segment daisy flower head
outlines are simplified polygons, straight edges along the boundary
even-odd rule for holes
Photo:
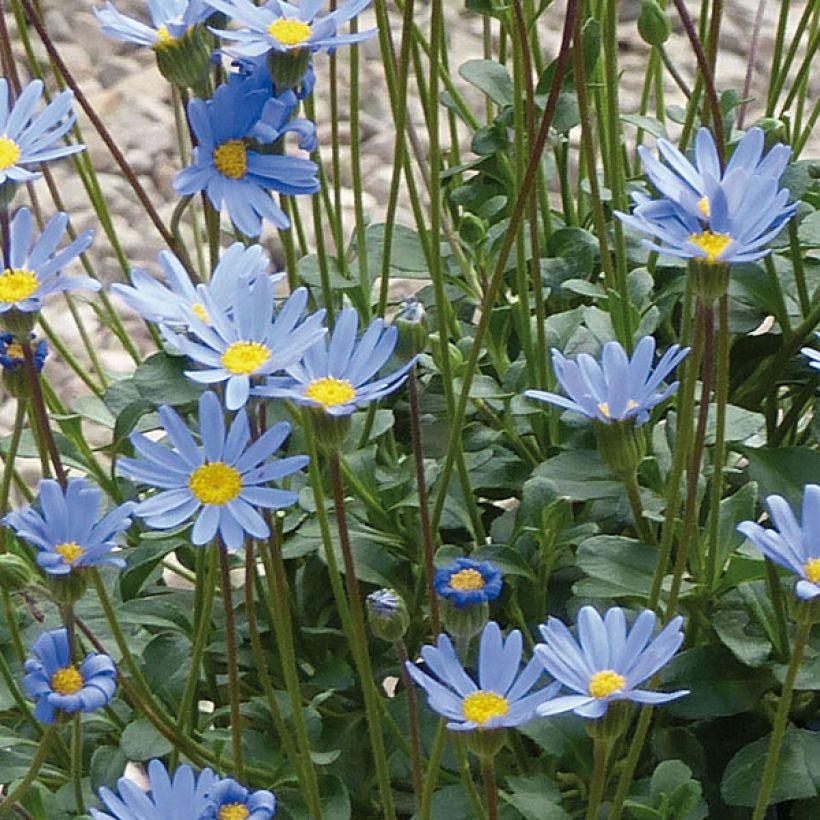
[[[189,335],[183,336],[166,330],[164,335],[167,341],[204,368],[185,372],[193,380],[204,384],[226,383],[225,401],[227,409],[234,410],[244,406],[248,399],[252,382],[294,364],[309,346],[326,333],[323,310],[313,313],[300,323],[309,296],[305,288],[295,290],[274,315],[274,284],[263,276],[250,285],[241,281],[234,285],[229,305],[223,308],[203,285],[198,288],[199,302],[203,307],[204,315],[193,309],[187,311]]]
[[[271,376],[264,385],[253,389],[255,395],[284,399],[320,410],[331,416],[348,416],[360,407],[382,398],[398,389],[405,380],[408,372],[417,360],[415,356],[398,369],[386,374],[378,375],[393,354],[398,340],[398,330],[394,327],[386,327],[382,319],[374,319],[358,340],[359,317],[355,309],[346,307],[339,315],[329,341],[320,340],[307,349],[299,362],[286,367],[287,376]]]
[[[604,346],[600,363],[588,354],[582,353],[573,361],[566,358],[560,351],[553,349],[552,358],[555,375],[567,396],[536,390],[525,391],[527,397],[552,404],[604,424],[634,419],[637,427],[649,420],[651,410],[674,393],[678,386],[677,380],[661,390],[661,385],[688,353],[690,349],[672,345],[654,367],[655,339],[646,335],[639,342],[630,358],[618,342],[609,342]]]
[[[610,702],[623,700],[652,705],[672,701],[688,694],[688,689],[666,694],[637,688],[665,665],[679,649],[683,639],[682,618],[676,615],[653,640],[656,618],[652,610],[643,610],[628,631],[625,611],[618,607],[610,608],[603,618],[592,606],[584,606],[578,613],[578,640],[561,621],[552,617],[540,627],[544,642],[535,646],[535,654],[549,674],[576,694],[559,696],[536,709],[541,717],[572,711],[585,718],[597,719],[606,714]]]
[[[32,645],[33,659],[26,660],[24,667],[26,672],[23,683],[26,693],[36,701],[34,717],[43,723],[50,724],[54,722],[58,713],[90,712],[103,707],[109,703],[116,689],[116,668],[112,659],[104,654],[89,653],[80,666],[75,666],[71,661],[67,630],[63,628],[42,633]]]
[[[99,796],[107,811],[90,809],[92,820],[200,820],[208,806],[209,794],[219,779],[212,770],[206,768],[196,775],[189,765],[179,765],[171,778],[164,764],[157,760],[152,760],[148,765],[149,792],[145,793],[130,779],[123,777],[118,780],[116,792],[104,787],[99,788]]]
[[[302,0],[298,5],[280,0],[270,0],[262,6],[257,6],[250,0],[208,0],[211,6],[247,28],[215,31],[220,37],[235,44],[230,51],[238,56],[253,57],[273,52],[302,52],[313,53],[323,50],[331,52],[339,46],[361,42],[374,34],[375,29],[340,35],[339,28],[370,6],[373,0],[350,0],[340,3],[335,10],[324,14],[320,14],[326,0]]]
[[[796,574],[799,579],[795,587],[795,594],[804,601],[820,597],[820,484],[809,484],[804,487],[802,507],[802,522],[798,522],[788,502],[780,495],[771,495],[764,499],[775,528],[765,528],[752,521],[744,521],[736,528],[769,559]]]
[[[807,347],[801,349],[801,353],[805,355],[809,360],[809,366],[817,370],[820,370],[820,351]],[[820,334],[816,335],[820,338]]]
[[[306,455],[270,460],[291,432],[287,422],[277,423],[252,443],[247,413],[243,410],[237,413],[227,431],[222,406],[215,393],[206,390],[199,399],[199,446],[179,415],[171,407],[164,406],[159,409],[160,419],[172,447],[157,443],[141,433],[131,433],[130,440],[139,458],[122,458],[117,462],[120,474],[135,481],[158,488],[159,492],[137,505],[133,513],[143,519],[150,529],[171,530],[196,516],[191,536],[194,545],[201,546],[211,541],[218,533],[228,550],[237,550],[243,545],[245,534],[258,538],[267,538],[270,529],[256,508],[276,510],[294,505],[298,499],[296,493],[267,486],[304,468],[308,462]]]
[[[264,218],[281,230],[291,225],[284,212],[270,195],[271,190],[288,195],[314,194],[319,188],[316,164],[307,159],[252,150],[255,129],[270,97],[264,90],[246,90],[241,83],[227,83],[219,86],[211,100],[192,99],[188,106],[188,117],[197,141],[192,164],[176,175],[173,188],[181,195],[190,195],[205,190],[214,208],[220,212],[224,206],[236,227],[247,236],[259,236]],[[280,136],[287,131],[304,131],[303,121],[296,120],[281,128]]]
[[[73,92],[65,91],[57,95],[37,117],[34,113],[43,91],[43,83],[39,80],[32,80],[24,89],[16,101],[11,101],[9,82],[4,78],[0,78],[0,187],[7,182],[15,183],[32,181],[40,177],[40,173],[27,170],[24,166],[39,164],[74,154],[85,149],[83,145],[57,145],[73,126],[75,115],[72,110]]]
[[[208,806],[201,816],[201,820],[269,820],[275,815],[276,803],[274,794],[267,790],[250,791],[233,779],[229,778],[218,781],[210,792]]]
[[[49,479],[40,480],[38,491],[37,504],[9,513],[3,520],[4,524],[37,549],[36,561],[49,575],[66,575],[75,570],[106,564],[121,568],[125,566],[125,561],[112,552],[118,548],[116,537],[131,526],[130,515],[135,505],[131,503],[120,504],[100,519],[99,512],[104,497],[102,491],[84,478],[70,478],[64,491],[57,481]]]
[[[39,237],[34,237],[34,221],[30,210],[22,207],[16,213],[10,227],[9,253],[6,268],[0,272],[0,319],[13,333],[30,332],[36,314],[41,309],[42,301],[46,296],[59,291],[84,290],[96,291],[100,289],[100,283],[88,276],[68,277],[61,275],[61,270],[89,247],[93,237],[93,231],[86,231],[57,253],[57,248],[68,225],[68,216],[64,213],[57,214],[48,223]],[[27,319],[19,314],[31,314]]]
[[[150,25],[125,15],[118,11],[111,2],[107,2],[104,7],[93,10],[101,26],[102,32],[111,38],[156,49],[166,48],[182,38],[194,27],[206,21],[215,12],[205,0],[149,0]]]
[[[522,655],[522,636],[519,630],[512,630],[505,640],[498,624],[490,620],[482,630],[479,649],[477,683],[465,670],[448,635],[438,635],[436,646],[426,646],[421,649],[421,657],[433,675],[428,674],[413,662],[407,660],[406,667],[411,677],[427,694],[430,707],[448,720],[447,728],[454,731],[467,732],[517,727],[527,722],[535,716],[537,707],[550,701],[561,686],[557,683],[532,691],[544,671],[540,662],[534,657],[520,670]]]
[[[436,571],[434,579],[434,588],[439,596],[452,602],[456,608],[461,609],[497,599],[502,591],[503,583],[502,572],[489,561],[480,562],[469,558],[456,558],[451,564]]]
[[[147,321],[177,327],[188,327],[188,312],[191,311],[207,324],[209,319],[196,287],[176,256],[166,250],[159,253],[159,260],[166,285],[141,268],[131,270],[131,285],[113,284],[112,291],[122,298],[128,305]],[[233,243],[222,255],[208,282],[203,287],[222,308],[229,312],[232,292],[240,280],[252,286],[256,278],[268,276],[274,285],[284,278],[284,273],[269,274],[271,263],[267,252],[259,245],[255,244],[246,248],[242,243]]]
[[[618,212],[619,217],[625,224],[652,238],[643,242],[650,250],[711,265],[750,262],[769,254],[766,246],[780,231],[785,223],[795,213],[796,203],[789,204],[789,190],[780,188],[780,178],[790,158],[790,149],[784,145],[776,145],[764,156],[764,132],[758,128],[751,128],[739,142],[725,170],[721,171],[717,150],[710,130],[701,128],[695,140],[695,164],[690,163],[678,149],[666,140],[658,140],[658,147],[665,163],[657,159],[644,146],[639,149],[647,176],[662,195],[662,199],[654,200],[642,193],[632,194],[636,206],[631,215]]]

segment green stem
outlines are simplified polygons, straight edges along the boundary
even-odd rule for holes
[[[36,754],[25,776],[18,786],[5,797],[0,803],[0,817],[7,817],[6,811],[12,808],[17,801],[24,796],[26,792],[35,779],[45,761],[52,740],[56,733],[56,724],[51,724],[40,740]]]
[[[71,756],[72,760],[71,765],[75,797],[75,807],[79,815],[85,814],[85,809],[82,785],[82,776],[83,770],[82,759],[83,737],[81,718],[81,712],[77,712],[72,719],[72,733]]]
[[[644,516],[642,503],[640,495],[640,488],[636,472],[633,472],[623,478],[624,485],[627,491],[628,498],[635,522],[636,530],[640,539],[646,544],[656,544],[657,540],[651,526]]]
[[[774,787],[780,760],[782,742],[786,731],[796,678],[814,620],[814,603],[810,601],[800,601],[798,605],[797,620],[797,632],[772,731],[760,788],[751,820],[763,820]]]
[[[236,628],[233,606],[229,563],[227,550],[220,540],[216,547],[218,552],[222,593],[226,619],[225,626],[227,664],[228,670],[228,685],[231,720],[231,732],[234,761],[233,771],[240,782],[244,779],[241,716],[241,698],[237,651]]]
[[[486,757],[482,759],[482,771],[485,793],[488,820],[498,820],[498,799],[494,768],[494,757]]]
[[[402,679],[406,694],[408,715],[408,722],[410,738],[410,752],[414,794],[418,808],[420,804],[423,788],[423,768],[419,727],[418,702],[414,683],[410,677],[407,666],[409,660],[406,646],[403,640],[399,639],[393,644],[398,657]]]
[[[589,799],[587,805],[586,820],[597,820],[598,815],[604,791],[606,775],[607,743],[604,738],[596,737],[594,741],[594,769],[590,787]]]
[[[0,520],[4,517],[9,508],[9,500],[12,477],[14,472],[14,465],[20,441],[25,424],[26,410],[26,401],[20,397],[17,401],[15,413],[15,418],[9,442],[8,450],[3,461],[3,474],[0,483]],[[6,552],[5,540],[6,528],[0,526],[0,554]]]
[[[420,820],[432,820],[432,798],[438,779],[447,736],[446,721],[442,719],[439,726],[431,751],[426,772],[419,815]]]
[[[769,595],[775,615],[775,628],[774,655],[782,662],[789,662],[789,646],[786,603],[780,578],[775,564],[766,557],[765,562],[765,578]]]
[[[486,820],[486,813],[474,781],[464,737],[451,737],[452,743],[459,770],[462,787],[468,798],[474,820]]]

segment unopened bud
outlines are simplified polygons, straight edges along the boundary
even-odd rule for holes
[[[175,38],[168,35],[154,46],[154,50],[158,68],[163,77],[177,87],[194,89],[198,96],[205,96],[206,82],[211,63],[212,39],[208,31],[200,24],[188,29],[182,36]]]
[[[370,628],[374,635],[383,640],[393,642],[400,640],[405,634],[409,626],[410,619],[406,604],[399,594],[394,589],[380,589],[368,595],[366,603]]]
[[[402,302],[400,309],[393,322],[398,331],[398,341],[395,352],[400,359],[407,361],[425,350],[429,337],[424,305],[415,298],[409,298]]]
[[[486,238],[486,227],[483,220],[471,213],[466,213],[462,218],[458,228],[460,237],[467,245],[478,245]]]
[[[20,556],[9,553],[4,554],[0,554],[0,588],[10,592],[19,591],[24,589],[29,586],[33,579],[33,574],[32,569],[27,561]]]
[[[654,46],[661,46],[669,37],[671,33],[671,24],[668,16],[655,0],[641,0],[641,10],[638,20],[638,29],[641,37],[648,44]]]

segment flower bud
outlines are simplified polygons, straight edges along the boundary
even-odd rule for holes
[[[30,585],[34,577],[30,564],[23,557],[10,553],[0,554],[0,588],[10,592],[23,590]]]
[[[611,423],[593,422],[599,454],[608,467],[618,476],[623,478],[634,475],[646,452],[646,440],[643,429],[636,427],[634,417],[621,421],[612,421]]]
[[[453,637],[467,641],[480,633],[489,619],[489,605],[486,601],[462,607],[458,606],[456,602],[448,598],[440,598],[440,613],[442,622],[445,628]]]
[[[671,24],[667,14],[658,4],[655,0],[641,0],[641,10],[638,20],[638,28],[640,35],[645,42],[652,46],[661,46],[669,37],[671,33]]]
[[[368,619],[371,630],[376,637],[389,642],[395,642],[403,638],[409,626],[410,619],[406,604],[399,594],[394,589],[380,589],[370,594],[366,600]]]
[[[412,297],[403,301],[399,311],[392,323],[398,329],[398,341],[395,352],[396,356],[404,361],[406,361],[425,350],[429,338],[425,310],[423,303]]]
[[[278,93],[299,88],[306,79],[306,75],[310,66],[311,51],[307,48],[299,48],[285,51],[271,50],[268,55],[268,65],[272,81]]]
[[[63,575],[48,575],[46,581],[47,587],[52,598],[59,606],[70,606],[77,602],[84,594],[87,586],[87,582],[82,571],[73,571]]]
[[[471,213],[466,213],[462,218],[459,225],[459,236],[467,245],[479,245],[486,238],[486,226],[483,220]]]
[[[211,61],[212,38],[203,25],[197,25],[188,29],[182,36],[175,38],[168,35],[154,46],[155,55],[158,68],[163,77],[171,83],[181,88],[192,88],[199,97],[206,96],[207,77]]]
[[[788,135],[786,125],[782,120],[772,117],[762,117],[755,123],[755,127],[760,128],[764,133],[764,150],[767,151],[776,144],[781,143],[786,143],[788,139]]]

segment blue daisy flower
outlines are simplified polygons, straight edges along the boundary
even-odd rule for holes
[[[10,108],[10,89],[7,80],[0,78],[0,183],[11,182],[28,182],[39,178],[42,174],[26,170],[23,166],[42,163],[67,156],[84,150],[84,145],[56,145],[70,130],[75,120],[75,115],[72,110],[73,94],[69,91],[64,91],[56,96],[38,117],[33,114],[43,92],[43,83],[39,80],[31,81]]]
[[[207,325],[209,319],[195,286],[177,257],[167,251],[162,251],[158,257],[167,286],[156,279],[144,270],[139,268],[132,269],[130,276],[132,285],[114,284],[111,289],[145,319],[151,322],[186,327],[188,323],[188,311],[192,311]],[[230,310],[230,299],[237,282],[242,280],[252,284],[257,277],[268,275],[272,283],[276,284],[284,278],[284,273],[268,274],[271,263],[267,252],[260,246],[255,244],[246,248],[242,243],[233,243],[222,255],[207,284],[203,286],[211,295],[215,302],[226,310]]]
[[[386,364],[394,352],[398,339],[398,330],[394,327],[386,327],[381,319],[373,320],[357,342],[359,318],[355,308],[346,308],[339,316],[329,341],[321,340],[312,345],[304,354],[300,362],[286,367],[287,376],[273,376],[263,385],[252,389],[255,395],[291,400],[298,404],[319,408],[334,416],[350,415],[358,408],[392,393],[405,381],[408,372],[416,361],[415,357],[398,369],[380,377],[376,375]]]
[[[569,398],[554,393],[530,389],[524,394],[530,398],[550,403],[606,424],[633,418],[638,426],[645,423],[654,407],[664,401],[677,390],[678,382],[674,382],[659,392],[662,383],[689,352],[689,348],[682,349],[677,345],[671,346],[653,369],[655,341],[650,335],[639,340],[631,359],[619,343],[611,341],[604,346],[600,364],[588,354],[580,353],[575,361],[568,360],[555,348],[552,352],[553,368],[557,379]]]
[[[104,812],[91,808],[90,812],[93,820],[176,820],[200,820],[208,806],[209,794],[219,779],[210,769],[203,769],[197,777],[189,765],[179,765],[171,779],[164,765],[158,760],[152,760],[148,765],[149,793],[145,793],[132,781],[124,777],[118,780],[116,793],[105,787],[99,788],[99,796],[108,811]]]
[[[207,384],[226,382],[225,404],[230,411],[244,406],[248,399],[252,381],[290,366],[300,358],[305,350],[326,332],[323,323],[324,311],[320,310],[300,322],[307,303],[308,293],[303,287],[295,290],[274,315],[274,285],[266,278],[260,278],[250,285],[240,282],[235,285],[229,306],[224,309],[202,285],[198,287],[199,301],[204,307],[205,318],[193,310],[187,311],[190,337],[164,330],[165,340],[206,369],[185,371],[190,379]]]
[[[434,588],[440,597],[450,600],[459,609],[497,599],[501,593],[503,582],[501,571],[489,561],[479,562],[469,558],[457,558],[448,566],[437,570],[434,579]]]
[[[257,56],[273,51],[282,52],[308,50],[313,53],[322,50],[332,51],[339,46],[361,42],[374,34],[375,29],[343,35],[338,33],[338,29],[371,5],[372,0],[351,0],[341,3],[334,11],[318,16],[325,0],[304,0],[298,5],[278,0],[270,0],[262,6],[256,6],[249,0],[208,0],[211,6],[227,15],[236,22],[249,28],[238,30],[214,30],[219,36],[236,44],[232,49],[237,55],[250,57]]]
[[[809,360],[809,366],[820,371],[820,351],[807,347],[801,349],[801,353],[805,355]],[[819,339],[820,338],[820,334],[817,334]]]
[[[34,505],[9,513],[2,522],[15,531],[18,536],[32,544],[38,551],[36,561],[50,575],[65,575],[76,569],[107,564],[122,568],[126,562],[112,553],[117,547],[116,536],[129,528],[131,521],[129,516],[135,505],[131,503],[121,504],[99,520],[98,516],[103,496],[103,492],[83,478],[69,479],[65,491],[56,480],[41,479],[38,490],[38,510]]]
[[[526,723],[535,716],[537,708],[554,697],[561,685],[556,683],[531,692],[543,673],[542,665],[533,657],[519,673],[522,654],[522,636],[519,630],[512,630],[505,640],[497,623],[491,620],[483,628],[480,641],[478,667],[478,684],[466,673],[448,636],[442,634],[438,636],[436,646],[424,646],[420,655],[434,676],[425,673],[414,663],[408,661],[405,666],[413,680],[426,691],[430,707],[448,720],[447,729],[464,732],[515,727]]]
[[[765,246],[779,233],[785,223],[795,213],[796,203],[788,205],[789,191],[779,187],[781,176],[789,160],[790,148],[778,144],[763,157],[764,135],[760,128],[752,128],[739,142],[722,175],[713,137],[707,129],[699,129],[695,144],[695,165],[691,164],[675,147],[665,140],[659,140],[658,145],[666,165],[654,158],[646,148],[639,148],[647,176],[664,197],[656,201],[639,192],[632,195],[636,205],[631,215],[615,212],[623,222],[641,233],[650,235],[654,240],[643,240],[646,246],[661,253],[711,263],[737,263],[755,261],[770,252]]]
[[[217,783],[209,795],[209,804],[207,809],[201,816],[202,820],[229,820],[233,818],[248,820],[268,820],[275,815],[276,802],[274,794],[266,790],[259,790],[252,792],[232,779],[228,778]]]
[[[94,12],[101,25],[101,31],[109,37],[139,45],[160,48],[168,45],[183,37],[193,27],[204,22],[214,13],[205,0],[149,0],[149,9],[152,26],[120,13],[110,1],[102,8],[95,8]]]
[[[6,373],[14,373],[20,370],[26,363],[21,345],[14,340],[13,333],[0,333],[0,365]],[[48,354],[48,346],[45,340],[41,339],[36,344],[33,350],[33,355],[36,372],[41,372]],[[34,333],[30,337],[34,339]]]
[[[578,694],[560,696],[536,709],[541,717],[572,711],[583,717],[596,719],[604,716],[611,701],[626,700],[644,704],[662,704],[685,696],[689,690],[666,693],[643,690],[636,688],[651,677],[673,657],[683,641],[682,618],[676,615],[653,640],[656,621],[654,612],[644,609],[636,619],[631,630],[627,630],[625,611],[618,607],[610,608],[603,618],[592,606],[584,606],[578,614],[578,641],[560,620],[551,617],[540,629],[545,643],[536,645],[535,654],[549,674],[566,687]]]
[[[770,560],[796,574],[800,578],[795,587],[795,593],[800,599],[809,600],[820,596],[820,484],[808,484],[804,489],[802,508],[802,526],[797,520],[788,502],[780,495],[769,495],[765,501],[775,528],[769,530],[752,521],[744,521],[736,528]]]
[[[26,693],[36,701],[34,718],[49,725],[54,722],[58,713],[90,712],[103,707],[109,703],[116,689],[116,668],[113,660],[107,655],[94,653],[88,654],[78,669],[71,661],[67,630],[63,628],[42,633],[33,644],[32,651],[35,658],[27,660],[24,666],[26,674],[22,682]]]
[[[224,414],[220,401],[213,392],[207,391],[199,399],[199,426],[202,445],[198,446],[184,422],[174,410],[166,406],[159,408],[160,419],[173,449],[157,443],[140,433],[131,433],[130,440],[139,458],[121,458],[118,462],[119,474],[147,485],[159,488],[160,492],[137,505],[133,513],[144,519],[149,528],[163,530],[174,529],[197,514],[191,537],[193,544],[200,546],[212,540],[218,532],[228,550],[236,550],[243,545],[245,533],[257,538],[267,538],[270,530],[256,508],[281,509],[294,505],[299,499],[294,492],[264,486],[303,469],[309,461],[305,455],[267,461],[281,446],[290,433],[290,424],[283,422],[277,423],[252,443],[247,413],[243,410],[236,414],[226,434]]]
[[[313,194],[319,189],[317,164],[307,159],[251,150],[249,144],[254,137],[257,125],[269,115],[278,126],[275,130],[279,137],[289,131],[297,132],[303,140],[308,126],[298,119],[285,123],[279,104],[263,90],[246,90],[242,83],[227,83],[220,86],[211,100],[192,99],[188,106],[188,117],[197,141],[193,164],[180,172],[174,180],[174,190],[183,195],[192,195],[204,189],[214,207],[220,212],[224,204],[232,221],[241,232],[249,236],[259,236],[264,218],[280,229],[288,228],[290,223],[284,212],[270,195],[269,190],[289,195]]]
[[[0,314],[13,310],[28,313],[40,311],[43,298],[54,292],[74,290],[99,290],[100,283],[86,276],[66,277],[60,275],[61,270],[90,246],[93,236],[93,231],[87,230],[59,252],[55,252],[68,223],[68,216],[64,213],[57,214],[48,223],[37,240],[33,237],[34,221],[30,210],[22,207],[15,215],[10,228],[9,256],[6,269],[0,272]]]

